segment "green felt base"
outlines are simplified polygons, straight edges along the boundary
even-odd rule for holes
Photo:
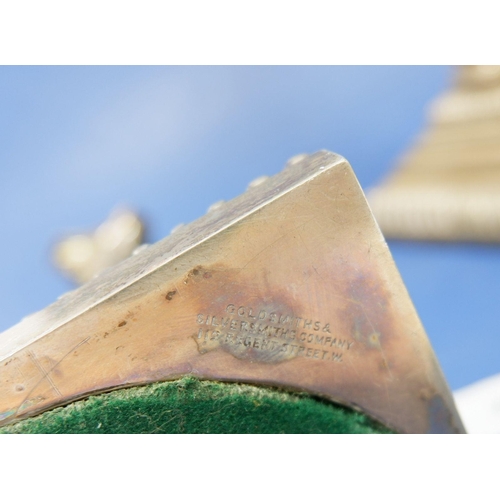
[[[220,433],[390,433],[388,429],[361,413],[302,393],[295,393],[243,384],[202,381],[188,376],[180,380],[157,383],[146,386],[123,389],[95,396],[46,412],[41,415],[1,428],[0,433]]]

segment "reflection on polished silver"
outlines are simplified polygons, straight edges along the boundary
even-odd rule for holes
[[[294,156],[287,161],[286,166],[291,166],[305,159],[308,155],[306,154],[299,154]]]
[[[181,223],[175,226],[171,229],[170,234],[174,234],[176,233],[186,225],[183,223]]]
[[[259,186],[265,182],[269,179],[269,176],[265,176],[265,175],[257,178],[250,182],[248,186],[249,189],[255,188]]]
[[[383,232],[387,237],[454,241],[458,240],[467,241],[500,242],[500,66],[466,66],[459,69],[455,86],[437,99],[432,105],[430,111],[430,123],[411,151],[403,157],[398,167],[388,179],[368,194],[370,204]]]
[[[144,243],[136,248],[132,253],[133,257],[134,256],[138,254],[144,250],[150,245],[146,243]]]
[[[93,233],[73,235],[57,244],[54,251],[54,262],[59,269],[79,284],[85,283],[99,274],[105,269],[130,256],[135,248],[140,244],[143,236],[144,228],[142,221],[136,213],[128,209],[121,208],[113,211],[109,216]]]
[[[370,416],[399,432],[464,432],[453,399],[422,326],[387,247],[349,163],[337,154],[321,151],[307,157],[232,200],[127,259],[0,335],[0,425],[5,425],[95,393],[191,375],[204,379],[260,384],[299,390],[364,411]]]
[[[225,202],[223,201],[225,200],[222,200],[218,201],[209,206],[208,210],[206,211],[209,213],[213,212],[217,210],[223,206]]]

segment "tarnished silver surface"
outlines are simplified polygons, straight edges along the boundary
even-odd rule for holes
[[[211,211],[189,224],[179,225],[171,235],[152,245],[145,251],[133,256],[106,270],[90,282],[66,294],[50,306],[25,318],[21,322],[0,334],[0,362],[32,342],[55,330],[62,325],[134,283],[160,267],[167,264],[175,258],[247,216],[308,180],[320,174],[327,164],[329,168],[345,160],[340,156],[328,154],[317,154],[313,162],[314,169],[288,168],[276,176],[261,184],[260,189],[250,189],[238,197],[227,202],[223,211]]]
[[[253,383],[301,390],[362,410],[389,427],[402,432],[464,432],[451,395],[420,322],[387,247],[349,164],[341,157],[328,152],[321,152],[289,162],[283,172],[249,187],[243,195],[219,205],[198,220],[180,228],[163,240],[146,248],[60,300],[0,335],[0,426],[40,413],[46,410],[95,393],[189,375],[205,379]]]

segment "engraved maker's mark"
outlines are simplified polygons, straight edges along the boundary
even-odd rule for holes
[[[222,349],[238,358],[254,362],[277,363],[298,357],[303,357],[326,362],[342,363],[344,358],[353,347],[354,341],[334,334],[330,323],[296,316],[291,312],[276,312],[267,307],[252,307],[232,304],[228,304],[223,315],[199,313],[196,317],[197,332],[192,336],[197,343],[199,352],[203,354],[218,348]]]

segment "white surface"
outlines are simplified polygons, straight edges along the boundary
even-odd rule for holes
[[[465,387],[454,392],[455,401],[463,422],[466,428],[469,433],[500,433],[500,373]]]

